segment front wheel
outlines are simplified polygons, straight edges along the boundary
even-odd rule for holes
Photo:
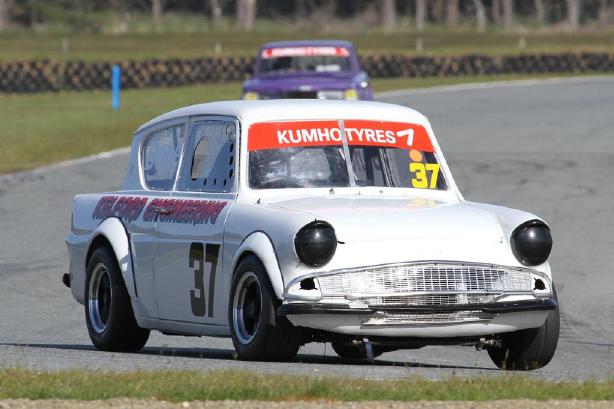
[[[503,334],[500,338],[501,346],[487,349],[492,360],[500,369],[507,370],[533,370],[541,368],[545,366],[550,362],[554,355],[558,344],[560,321],[559,306],[557,308],[548,312],[546,320],[541,327],[522,330],[507,334]],[[553,295],[554,299],[558,301],[555,289]]]
[[[248,256],[241,261],[237,267],[232,282],[229,307],[229,321],[232,340],[236,351],[239,358],[244,360],[285,361],[295,356],[302,343],[302,335],[300,330],[292,325],[285,317],[279,317],[276,313],[279,302],[276,298],[264,267],[258,258],[254,256]]]
[[[99,247],[94,251],[88,264],[86,276],[85,307],[86,322],[91,341],[97,349],[106,351],[131,352],[141,350],[149,338],[149,330],[143,329],[137,325],[131,303],[130,297],[125,287],[121,273],[114,255],[108,247]]]

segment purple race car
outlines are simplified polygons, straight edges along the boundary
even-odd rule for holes
[[[368,76],[361,68],[353,45],[347,41],[330,40],[273,42],[264,45],[259,51],[252,78],[244,82],[242,99],[277,99],[281,98],[302,99],[316,98],[321,99],[372,100],[373,96]]]

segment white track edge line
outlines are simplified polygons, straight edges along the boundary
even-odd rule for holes
[[[130,146],[128,146],[98,153],[91,155],[74,159],[67,160],[31,169],[0,175],[0,182],[17,178],[23,175],[42,174],[54,170],[90,162],[102,159],[106,159],[130,153]]]
[[[614,75],[600,75],[596,76],[559,77],[538,79],[511,80],[473,83],[465,83],[450,85],[445,85],[429,87],[386,91],[376,93],[375,96],[380,98],[393,97],[408,95],[426,94],[472,90],[477,90],[495,88],[541,85],[551,84],[574,83],[579,83],[600,80],[610,80],[614,79]]]

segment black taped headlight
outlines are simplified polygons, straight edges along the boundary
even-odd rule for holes
[[[549,257],[552,247],[552,239],[549,227],[541,221],[537,220],[532,220],[517,227],[511,235],[511,244],[512,250],[515,256],[523,265],[530,266],[538,265],[544,263]]]
[[[294,242],[296,252],[300,261],[305,264],[312,267],[318,267],[324,265],[330,261],[336,251],[337,241],[334,229],[330,224],[323,221],[315,221],[306,225],[298,231],[295,237]]]

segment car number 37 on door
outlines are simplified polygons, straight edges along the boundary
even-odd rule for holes
[[[216,273],[218,264],[218,258],[220,250],[220,245],[208,243],[204,244],[200,242],[194,242],[190,244],[189,253],[189,268],[193,269],[194,277],[194,288],[189,291],[189,296],[192,312],[194,316],[204,316],[213,317],[214,294]],[[205,291],[205,264],[210,266],[209,279],[207,293],[210,295],[207,301]]]

